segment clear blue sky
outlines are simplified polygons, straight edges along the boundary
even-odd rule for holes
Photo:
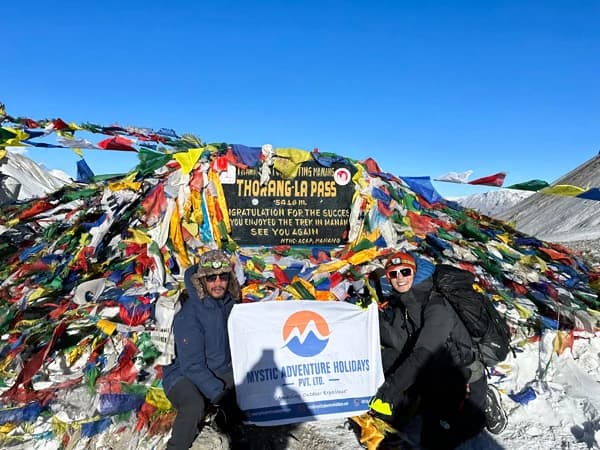
[[[220,141],[250,145],[272,144],[277,147],[316,148],[357,159],[374,158],[384,170],[401,176],[438,175],[451,171],[475,170],[472,179],[507,170],[506,185],[537,178],[550,182],[596,155],[600,149],[600,1],[474,1],[470,2],[388,1],[126,1],[70,2],[2,2],[2,66],[0,70],[0,98],[11,115],[26,115],[35,119],[60,117],[67,121],[174,128],[180,133],[191,132],[207,142]],[[130,170],[137,160],[128,153],[83,150],[87,162],[96,174]],[[70,150],[50,149],[27,153],[35,160],[74,175],[76,157]],[[483,188],[442,183],[434,183],[443,196],[468,195]]]

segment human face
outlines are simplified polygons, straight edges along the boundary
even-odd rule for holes
[[[215,274],[205,277],[207,292],[210,296],[216,299],[220,299],[224,297],[226,293],[229,280],[230,274],[229,272],[222,272],[224,273]]]
[[[409,291],[413,284],[415,272],[413,267],[407,266],[393,266],[386,271],[386,275],[394,290],[400,293],[404,293]]]

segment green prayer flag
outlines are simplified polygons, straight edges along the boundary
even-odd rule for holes
[[[545,181],[537,179],[533,179],[535,180],[531,180],[524,182],[515,184],[505,187],[507,189],[523,190],[530,191],[538,191],[545,188],[550,185]]]

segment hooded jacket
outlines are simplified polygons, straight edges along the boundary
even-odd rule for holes
[[[433,288],[433,281],[430,276],[423,281],[412,287],[410,291],[403,293],[393,292],[388,299],[388,304],[380,314],[380,336],[382,348],[382,359],[386,380],[381,389],[393,395],[401,395],[426,377],[449,366],[464,369],[465,379],[469,379],[471,375],[468,367],[475,359],[471,338],[466,328],[450,304],[438,293]]]
[[[196,278],[197,266],[193,266],[186,271],[184,279],[188,298],[174,318],[173,326],[175,341],[175,358],[173,362],[163,368],[163,386],[166,393],[183,377],[187,378],[198,388],[201,393],[213,403],[223,395],[228,384],[232,382],[232,367],[228,336],[227,321],[232,309],[236,303],[229,290],[223,299],[216,299],[204,294],[203,289],[197,289],[198,282]]]

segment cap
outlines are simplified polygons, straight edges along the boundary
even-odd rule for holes
[[[386,270],[391,267],[398,266],[409,266],[416,270],[416,263],[414,257],[408,253],[402,252],[398,252],[391,254],[387,261],[385,267]]]
[[[228,272],[232,272],[232,264],[229,256],[221,250],[211,250],[200,255],[198,266],[197,275],[200,277],[204,277],[215,274]]]

